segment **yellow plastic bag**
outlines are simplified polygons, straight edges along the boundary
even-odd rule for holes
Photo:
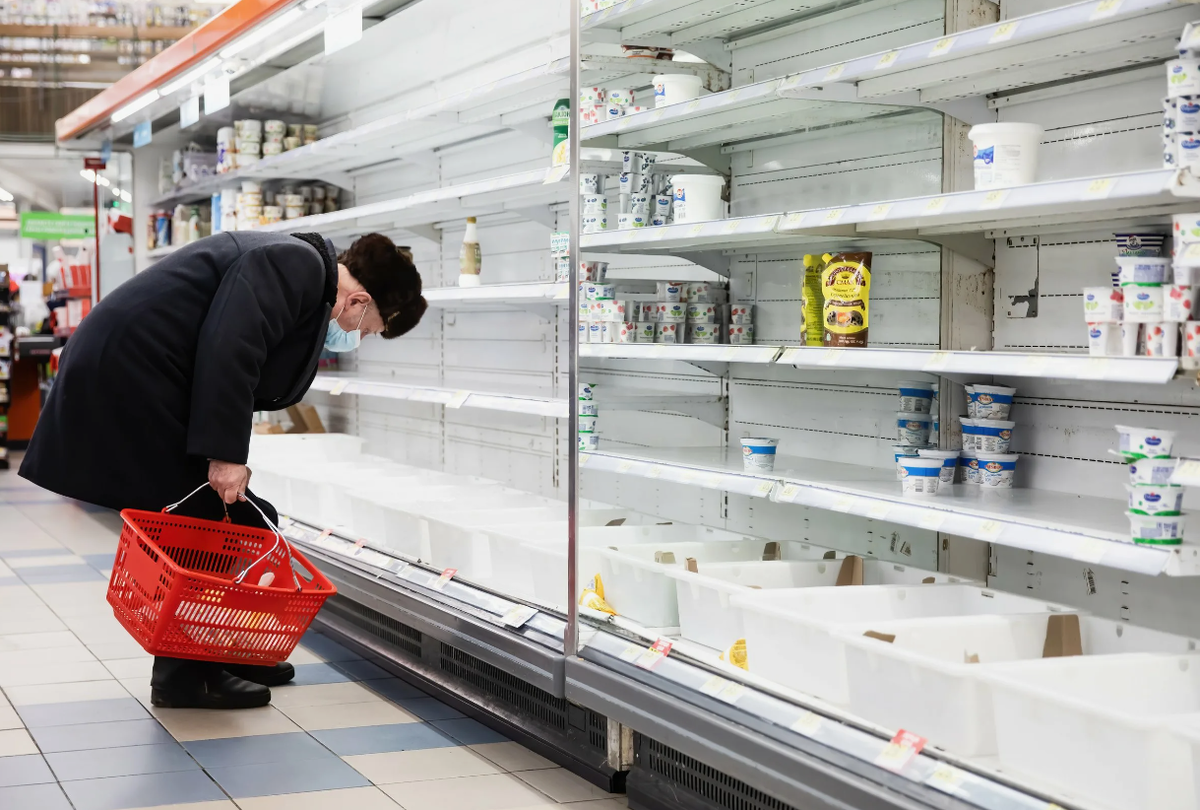
[[[619,615],[605,599],[603,585],[600,576],[597,574],[582,591],[579,602],[580,606],[611,615]]]
[[[738,640],[726,650],[720,654],[720,659],[744,670],[748,670],[748,663],[746,642],[744,638]]]

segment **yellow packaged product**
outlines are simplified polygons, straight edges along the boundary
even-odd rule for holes
[[[821,272],[824,299],[823,312],[823,345],[839,347],[862,347],[867,345],[869,320],[870,264],[872,256],[871,252],[847,252],[824,256],[825,265]]]
[[[746,643],[745,639],[743,638],[738,640],[726,650],[720,654],[720,659],[744,670],[748,670],[748,661]]]
[[[808,346],[823,346],[823,331],[822,314],[824,301],[821,275],[824,262],[821,256],[806,254],[804,258],[804,275],[802,281],[801,339]]]
[[[598,573],[588,584],[581,593],[579,601],[580,606],[612,615],[619,615],[607,602],[604,597],[603,583]]]

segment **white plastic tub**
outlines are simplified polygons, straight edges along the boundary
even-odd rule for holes
[[[351,529],[356,536],[379,542],[386,542],[385,505],[409,502],[413,491],[434,486],[466,486],[460,476],[424,470],[399,468],[396,472],[381,476],[346,492],[350,502],[351,518]]]
[[[697,98],[701,95],[702,81],[701,76],[682,74],[653,75],[652,79],[655,92],[655,107],[661,107]]]
[[[465,483],[439,486],[416,488],[403,493],[397,493],[385,500],[380,500],[384,522],[384,541],[388,547],[399,553],[428,562],[431,558],[427,528],[422,511],[449,503],[459,503],[468,501],[480,507],[499,505],[513,492],[497,485],[487,486],[472,486]]]
[[[674,224],[719,220],[724,218],[724,205],[721,197],[724,180],[721,175],[702,175],[682,174],[671,177],[674,190]]]
[[[323,462],[315,466],[303,465],[295,474],[289,475],[290,505],[292,513],[297,517],[325,528],[350,528],[352,521],[352,515],[348,491],[358,487],[364,482],[388,474],[392,462],[367,456],[354,461],[334,462]]]
[[[845,628],[871,629],[868,625],[894,620],[969,615],[1039,613],[1059,610],[1057,605],[964,584],[937,584],[916,586],[869,586],[757,591],[730,597],[731,604],[743,610],[750,671],[784,685],[844,706],[849,700],[844,639],[834,631]]]
[[[1184,739],[1168,730],[1172,717],[1200,711],[1200,655],[1133,654],[1099,657],[1073,657],[994,665],[981,675],[990,685],[994,705],[999,763],[1004,772],[1048,785],[1088,806],[1108,810],[1193,810],[1196,806],[1191,753]]]
[[[445,510],[431,510],[425,518],[428,532],[431,564],[437,568],[455,568],[465,576],[480,582],[490,581],[493,575],[489,536],[489,530],[513,531],[525,526],[555,521],[565,521],[567,514],[565,505],[551,507],[528,502],[524,506],[513,498],[509,505],[497,508],[464,510],[459,506]]]
[[[676,568],[669,569],[666,574],[675,579],[680,630],[683,638],[717,649],[724,649],[745,634],[742,609],[731,604],[731,597],[757,590],[835,586],[842,564],[842,560],[791,560],[712,563],[699,567],[698,573]],[[919,585],[928,580],[939,583],[967,581],[956,577],[878,560],[863,560],[863,585]]]
[[[1019,123],[987,123],[973,126],[967,135],[974,145],[974,177],[976,190],[1010,187],[1034,182],[1037,173],[1039,144],[1044,130],[1037,124]]]
[[[669,568],[684,568],[687,557],[695,558],[700,565],[712,562],[762,560],[765,541],[757,538],[720,542],[650,543],[596,549],[607,602],[621,615],[650,628],[676,627],[679,622],[675,580],[666,574]],[[655,562],[658,552],[674,554],[674,563]]]
[[[868,637],[860,629],[839,631],[845,643],[849,690],[849,708],[857,715],[888,728],[904,728],[927,738],[931,743],[961,756],[980,756],[996,754],[995,724],[990,691],[981,674],[1000,662],[1041,660],[1050,613],[1035,614],[953,617],[874,624],[869,629],[896,637],[891,643]],[[1080,616],[1080,625],[1083,656],[1103,656],[1136,652],[1188,653],[1189,639],[1092,616]],[[978,663],[966,662],[974,655]]]

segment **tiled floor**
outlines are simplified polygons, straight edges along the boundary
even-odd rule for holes
[[[271,707],[235,712],[155,709],[149,706],[150,659],[119,625],[103,599],[121,520],[114,514],[67,501],[30,485],[11,472],[0,472],[0,809],[12,810],[126,810],[167,807],[194,810],[514,810],[565,806],[579,810],[618,810],[626,804],[380,669],[327,637],[309,633],[292,658],[298,674],[294,685],[274,689]]]

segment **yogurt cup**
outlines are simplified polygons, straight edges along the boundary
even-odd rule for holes
[[[967,416],[972,419],[976,418],[977,408],[977,402],[971,397],[976,387],[972,384],[964,384],[964,393],[967,398]]]
[[[893,445],[892,449],[896,466],[896,476],[897,480],[902,480],[902,469],[899,464],[901,458],[913,458],[918,457],[919,450],[909,445]]]
[[[1121,344],[1121,355],[1126,356],[1136,356],[1138,352],[1138,345],[1141,332],[1141,324],[1134,322],[1120,322]]]
[[[686,326],[685,334],[687,343],[692,344],[702,344],[706,345],[717,344],[719,341],[719,326],[714,324],[700,322],[696,323],[689,322]]]
[[[1181,363],[1185,368],[1193,369],[1200,366],[1200,322],[1190,321],[1183,325],[1183,339],[1184,339]]]
[[[920,497],[936,495],[941,482],[940,476],[943,465],[942,459],[901,457],[898,462],[902,487],[902,494],[906,497]]]
[[[654,326],[655,331],[654,342],[662,344],[675,344],[681,342],[677,323],[655,323]]]
[[[1168,258],[1144,256],[1117,256],[1115,260],[1119,269],[1119,280],[1122,285],[1130,283],[1163,283],[1169,280],[1171,260]]]
[[[692,282],[685,285],[686,300],[691,304],[713,304],[717,303],[716,291],[710,283],[706,282]]]
[[[597,425],[598,416],[593,415],[587,416],[581,415],[578,418],[578,433],[594,433]]]
[[[682,282],[656,282],[656,297],[659,302],[679,303],[687,300],[684,291],[685,287]]]
[[[754,324],[748,324],[740,325],[731,323],[728,327],[728,341],[730,345],[750,345],[754,344]]]
[[[607,212],[608,208],[608,196],[598,193],[587,193],[582,196],[584,208],[584,213],[591,214]]]
[[[1016,465],[1019,458],[1019,454],[978,452],[976,457],[978,466],[977,481],[980,486],[987,489],[1009,489],[1013,487]]]
[[[1116,240],[1119,257],[1156,257],[1163,256],[1166,237],[1160,233],[1130,233],[1122,234],[1114,234]]]
[[[1164,515],[1142,515],[1127,511],[1131,526],[1131,536],[1134,543],[1140,544],[1162,546],[1176,546],[1181,545],[1186,523],[1185,515],[1168,516]]]
[[[643,343],[651,343],[655,342],[656,332],[656,323],[649,321],[639,321],[637,324],[637,338],[636,342]]]
[[[932,418],[930,414],[926,413],[900,411],[895,414],[896,420],[898,443],[904,445],[923,447],[928,445],[930,433],[932,426]]]
[[[582,452],[598,451],[599,439],[598,434],[592,433],[581,433],[578,434],[578,449]]]
[[[667,324],[686,323],[686,306],[682,303],[660,303],[656,305],[657,321]]]
[[[579,383],[578,390],[578,399],[582,401],[591,401],[593,398],[595,384],[593,383],[583,382],[585,383]]]
[[[942,484],[953,484],[958,464],[959,450],[947,450],[932,448],[925,448],[917,451],[920,458],[929,459],[938,459],[943,463],[939,471],[939,477]]]
[[[963,469],[963,483],[978,485],[980,483],[978,459],[974,451],[968,451],[964,449],[960,455],[960,465]]]
[[[594,400],[581,400],[579,403],[579,416],[598,416],[598,407]]]
[[[1120,326],[1114,323],[1104,322],[1088,323],[1088,343],[1090,356],[1115,356],[1120,354]]]
[[[1122,284],[1122,291],[1124,295],[1124,320],[1130,322],[1144,323],[1161,321],[1163,314],[1163,288],[1161,284],[1138,283]]]
[[[608,262],[580,262],[581,281],[599,282],[603,282],[606,277],[608,266]]]
[[[593,195],[601,193],[602,189],[602,184],[601,175],[594,173],[585,173],[580,175],[580,193],[584,195]],[[607,197],[604,204],[607,208]],[[583,204],[587,204],[586,196]]]
[[[1135,461],[1128,465],[1131,485],[1164,485],[1169,483],[1174,473],[1179,460],[1175,458],[1148,458]]]
[[[974,421],[975,441],[975,448],[978,453],[1008,453],[1015,423],[1010,421],[1002,420],[980,419]]]
[[[1185,322],[1192,319],[1197,309],[1200,286],[1195,286],[1180,284],[1168,284],[1163,289],[1163,321]]]
[[[587,299],[595,301],[598,300],[610,300],[614,298],[615,294],[615,285],[596,283],[592,282],[585,287],[585,295]]]
[[[1160,323],[1148,323],[1144,325],[1144,354],[1148,357],[1177,357],[1180,327],[1178,322],[1165,321]]]
[[[1176,431],[1153,428],[1132,427],[1121,425],[1115,425],[1118,435],[1118,451],[1130,461],[1136,461],[1142,459],[1161,459],[1170,458]]]
[[[1126,484],[1125,487],[1129,495],[1129,512],[1134,514],[1147,515],[1162,515],[1169,516],[1181,514],[1182,502],[1184,491],[1182,486],[1147,485],[1135,486]]]
[[[1185,96],[1200,95],[1200,60],[1188,57],[1182,57],[1166,62],[1166,67],[1168,82],[1168,96],[1174,98]]]
[[[1195,133],[1200,131],[1200,101],[1194,96],[1178,98],[1173,108],[1175,115],[1175,127],[1178,131]]]
[[[622,344],[637,343],[639,338],[639,328],[637,322],[621,322],[616,342]]]
[[[691,323],[715,324],[717,319],[717,307],[712,304],[689,302],[686,306],[686,320]]]
[[[753,437],[741,438],[744,471],[758,472],[773,471],[775,464],[775,458],[779,440],[773,438]]]
[[[898,383],[900,399],[900,411],[923,413],[930,413],[934,396],[934,388],[932,383],[924,381],[908,381],[902,380]]]
[[[1173,264],[1172,273],[1173,283],[1186,286],[1200,286],[1200,264],[1194,259],[1184,259],[1177,257]]]
[[[730,324],[744,325],[753,323],[753,304],[730,304]]]
[[[1085,319],[1089,322],[1118,322],[1123,320],[1123,309],[1124,295],[1123,290],[1107,286],[1102,287],[1083,287],[1083,302]]]
[[[979,384],[975,384],[968,397],[975,402],[975,418],[982,419],[1006,420],[1009,415],[1016,389],[1009,387]]]
[[[962,446],[964,451],[970,451],[974,452],[978,450],[978,430],[977,425],[981,420],[968,417],[960,417],[961,432],[962,438]]]

